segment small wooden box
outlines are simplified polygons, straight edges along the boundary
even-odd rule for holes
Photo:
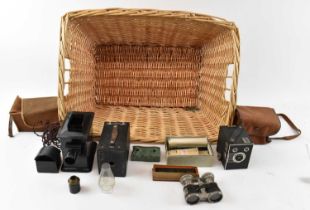
[[[199,175],[197,167],[189,166],[179,166],[163,165],[159,165],[155,164],[153,167],[152,172],[153,181],[179,181],[180,178],[185,174],[191,174],[196,177],[199,177]]]

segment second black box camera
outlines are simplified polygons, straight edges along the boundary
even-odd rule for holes
[[[233,127],[225,126],[221,126],[220,128],[218,141],[217,146],[218,159],[223,163],[224,169],[238,169],[247,168],[249,163],[252,150],[253,144],[247,133],[244,128],[237,126],[231,126]]]

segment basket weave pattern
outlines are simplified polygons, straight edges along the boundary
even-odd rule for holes
[[[218,133],[219,126],[230,124],[236,103],[236,93],[239,68],[239,39],[238,30],[234,24],[223,19],[205,15],[183,12],[148,10],[118,9],[108,9],[104,10],[88,10],[67,13],[62,19],[59,64],[59,117],[63,120],[67,111],[95,111],[95,117],[92,131],[94,135],[100,135],[104,121],[127,121],[131,123],[131,139],[135,141],[152,142],[163,142],[166,136],[202,136],[206,135],[212,140],[216,140]],[[228,75],[227,65],[234,64],[234,70],[232,75]],[[69,70],[65,68],[65,59],[69,59],[71,66]],[[232,81],[231,87],[227,87],[226,81],[229,77]],[[229,101],[225,99],[225,91],[230,91]],[[66,82],[65,75],[67,71],[71,78]],[[65,94],[65,86],[68,86],[68,94]]]
[[[98,96],[97,103],[109,105],[138,106],[165,107],[197,107],[198,85],[198,75],[200,67],[200,60],[201,56],[199,51],[191,48],[159,47],[129,46],[101,46],[97,52],[96,57],[97,62],[96,79],[96,95]]]

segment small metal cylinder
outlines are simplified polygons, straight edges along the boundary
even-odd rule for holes
[[[80,192],[80,181],[79,177],[75,176],[71,176],[68,180],[69,187],[70,193],[75,194],[79,192]]]

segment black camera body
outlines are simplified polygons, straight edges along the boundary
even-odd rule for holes
[[[92,169],[93,162],[95,151],[96,151],[97,143],[91,141],[89,133],[91,128],[94,115],[94,112],[69,112],[66,117],[64,122],[62,126],[59,130],[57,137],[60,139],[61,145],[61,149],[63,156],[63,160],[62,171],[71,172],[90,172]]]
[[[100,139],[97,152],[97,159],[99,174],[101,170],[101,165],[106,162],[110,164],[114,176],[119,177],[126,177],[128,159],[130,144],[130,126],[128,122],[105,122]]]
[[[217,148],[218,158],[222,163],[225,169],[244,169],[248,167],[253,146],[253,144],[250,138],[245,129],[239,126],[221,126],[220,128],[218,141],[217,144]]]

